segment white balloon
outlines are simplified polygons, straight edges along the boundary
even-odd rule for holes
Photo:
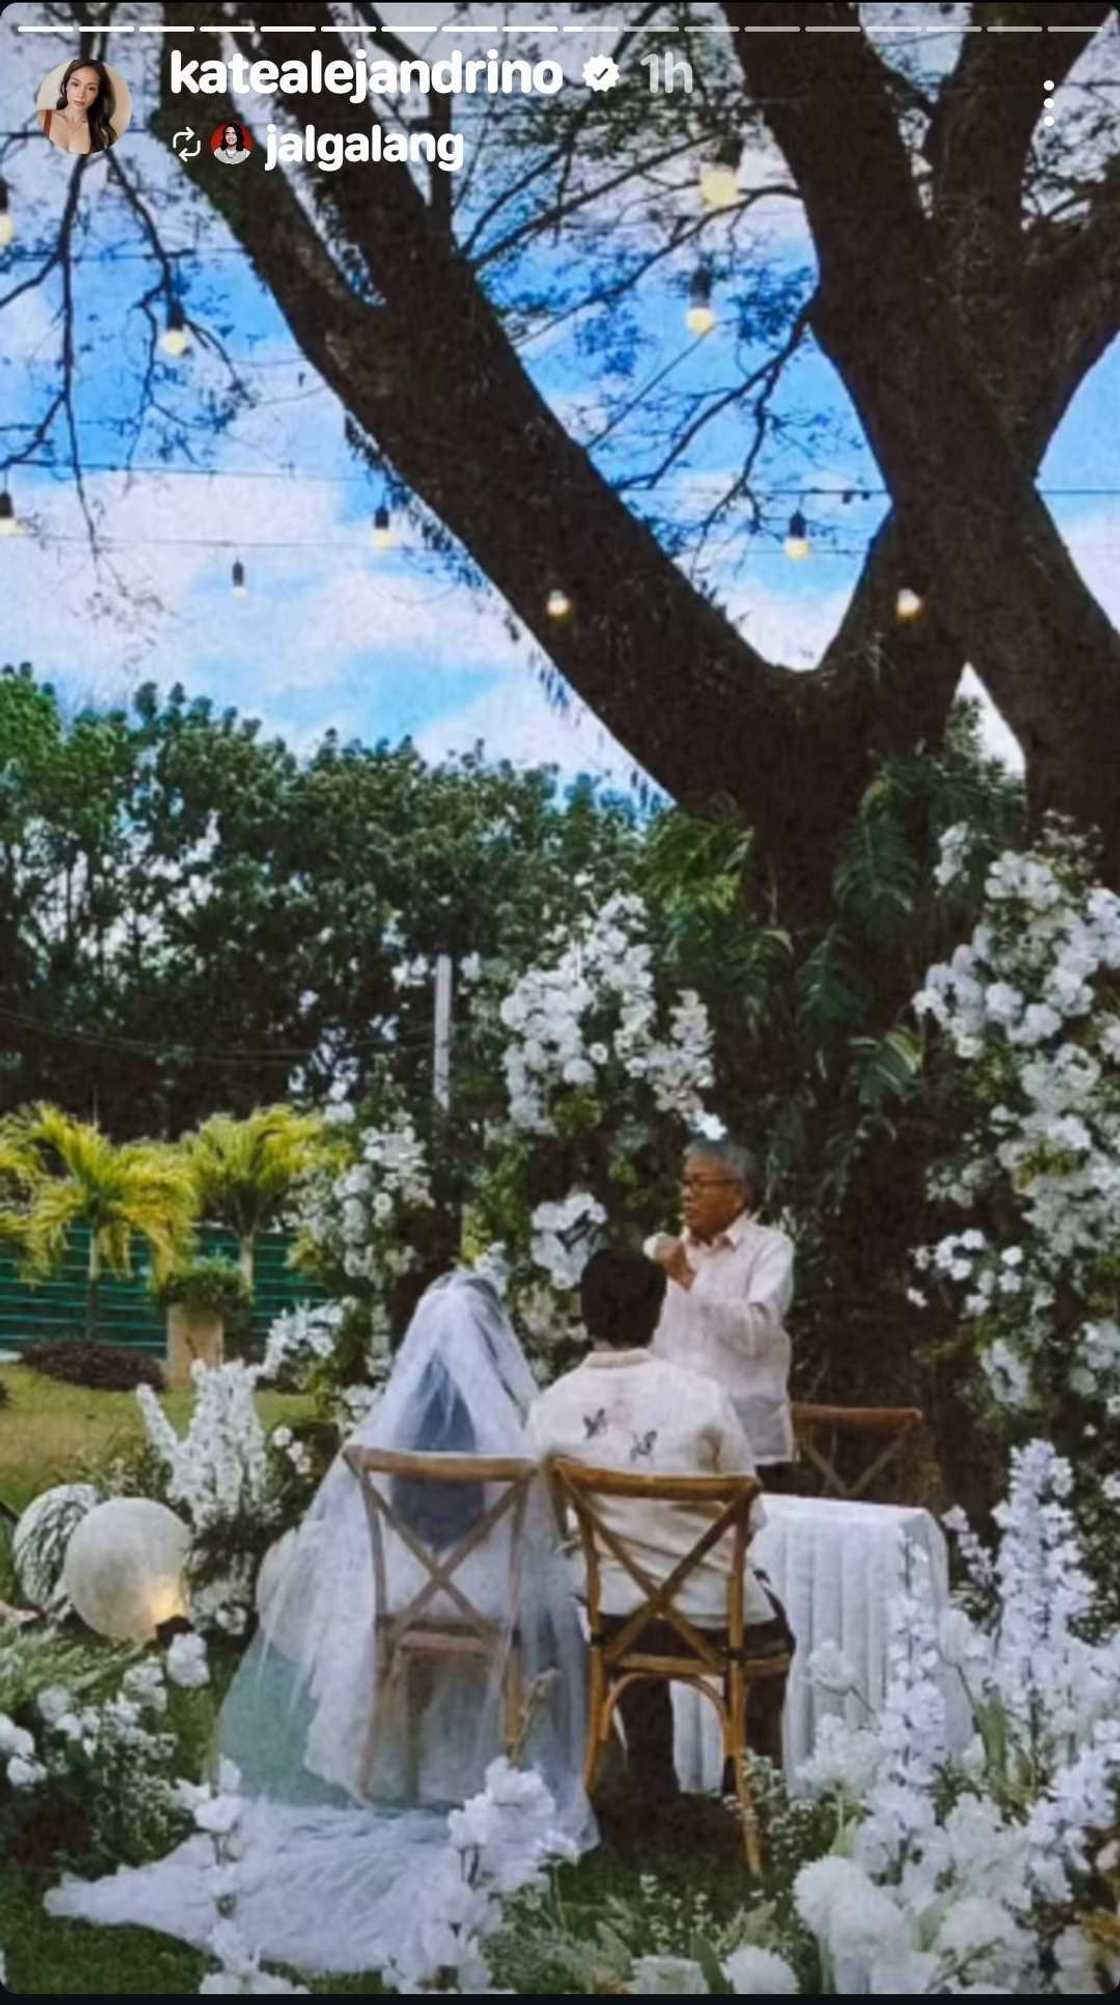
[[[190,1531],[174,1513],[163,1505],[145,1498],[117,1498],[98,1505],[81,1522],[69,1541],[61,1584],[80,1617],[96,1633],[115,1640],[150,1641],[159,1623],[189,1612],[183,1572],[190,1545]]]

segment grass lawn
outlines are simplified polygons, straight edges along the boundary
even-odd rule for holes
[[[18,1512],[43,1490],[57,1483],[78,1480],[88,1471],[143,1443],[144,1434],[135,1393],[95,1390],[58,1382],[19,1364],[0,1366],[0,1382],[8,1389],[9,1401],[0,1406],[0,1500]],[[304,1396],[263,1391],[257,1397],[258,1410],[267,1426],[309,1416],[311,1404]],[[163,1408],[179,1431],[185,1431],[194,1402],[191,1388],[162,1395]]]

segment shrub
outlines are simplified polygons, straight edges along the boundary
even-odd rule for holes
[[[214,1313],[222,1318],[225,1351],[228,1356],[238,1357],[247,1354],[251,1339],[252,1291],[236,1263],[220,1256],[198,1258],[175,1268],[157,1291],[157,1298],[165,1309],[178,1303],[194,1310]]]
[[[164,1389],[163,1371],[157,1361],[135,1350],[78,1339],[35,1344],[25,1352],[24,1361],[30,1368],[57,1380],[94,1389],[128,1391],[145,1384],[160,1392]]]

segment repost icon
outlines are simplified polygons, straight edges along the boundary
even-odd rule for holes
[[[590,89],[596,91],[607,91],[616,87],[621,80],[621,72],[618,65],[611,57],[602,54],[591,56],[583,66],[582,77],[584,84]]]

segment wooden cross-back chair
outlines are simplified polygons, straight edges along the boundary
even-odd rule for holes
[[[750,1513],[762,1486],[752,1476],[645,1476],[590,1466],[559,1456],[549,1464],[554,1497],[561,1520],[570,1508],[578,1528],[585,1562],[590,1665],[589,1712],[584,1778],[589,1796],[594,1791],[620,1697],[628,1686],[644,1679],[688,1683],[714,1706],[720,1722],[725,1759],[733,1762],[747,1864],[754,1873],[761,1871],[761,1848],[745,1759],[747,1703],[752,1682],[789,1673],[790,1652],[752,1658],[746,1650],[745,1571],[750,1538]],[[713,1520],[665,1579],[656,1583],[621,1539],[599,1516],[598,1501],[608,1497],[648,1503],[709,1505]],[[727,1535],[732,1538],[727,1588],[726,1636],[699,1627],[677,1608],[674,1597],[713,1547]],[[642,1603],[612,1637],[602,1633],[601,1560],[607,1553],[625,1570],[643,1595]],[[682,1641],[679,1654],[667,1655],[641,1649],[641,1634],[652,1620],[670,1623]]]
[[[895,1463],[898,1495],[888,1501],[905,1501],[906,1470],[897,1468],[897,1460],[907,1451],[917,1451],[925,1429],[924,1415],[918,1408],[902,1407],[869,1408],[795,1402],[792,1407],[792,1418],[799,1459],[812,1465],[821,1477],[821,1495],[855,1501],[866,1496],[891,1463]],[[853,1459],[849,1444],[858,1443],[870,1454],[860,1467],[852,1469]]]
[[[373,1709],[360,1769],[360,1789],[367,1796],[377,1751],[377,1730],[398,1703],[408,1704],[409,1671],[415,1662],[437,1659],[494,1660],[505,1650],[504,1687],[505,1751],[515,1746],[521,1729],[523,1703],[520,1646],[516,1623],[525,1508],[529,1487],[539,1471],[528,1459],[375,1450],[352,1446],[344,1450],[345,1460],[360,1483],[370,1531],[376,1608]],[[393,1477],[414,1482],[493,1487],[498,1493],[463,1535],[442,1551],[426,1543],[394,1506],[390,1492]],[[499,1616],[479,1610],[458,1578],[465,1563],[499,1528],[509,1526],[509,1562]],[[420,1565],[425,1578],[404,1606],[389,1607],[386,1534],[397,1539]],[[405,1715],[408,1789],[415,1795],[419,1779],[419,1721],[414,1709]]]

